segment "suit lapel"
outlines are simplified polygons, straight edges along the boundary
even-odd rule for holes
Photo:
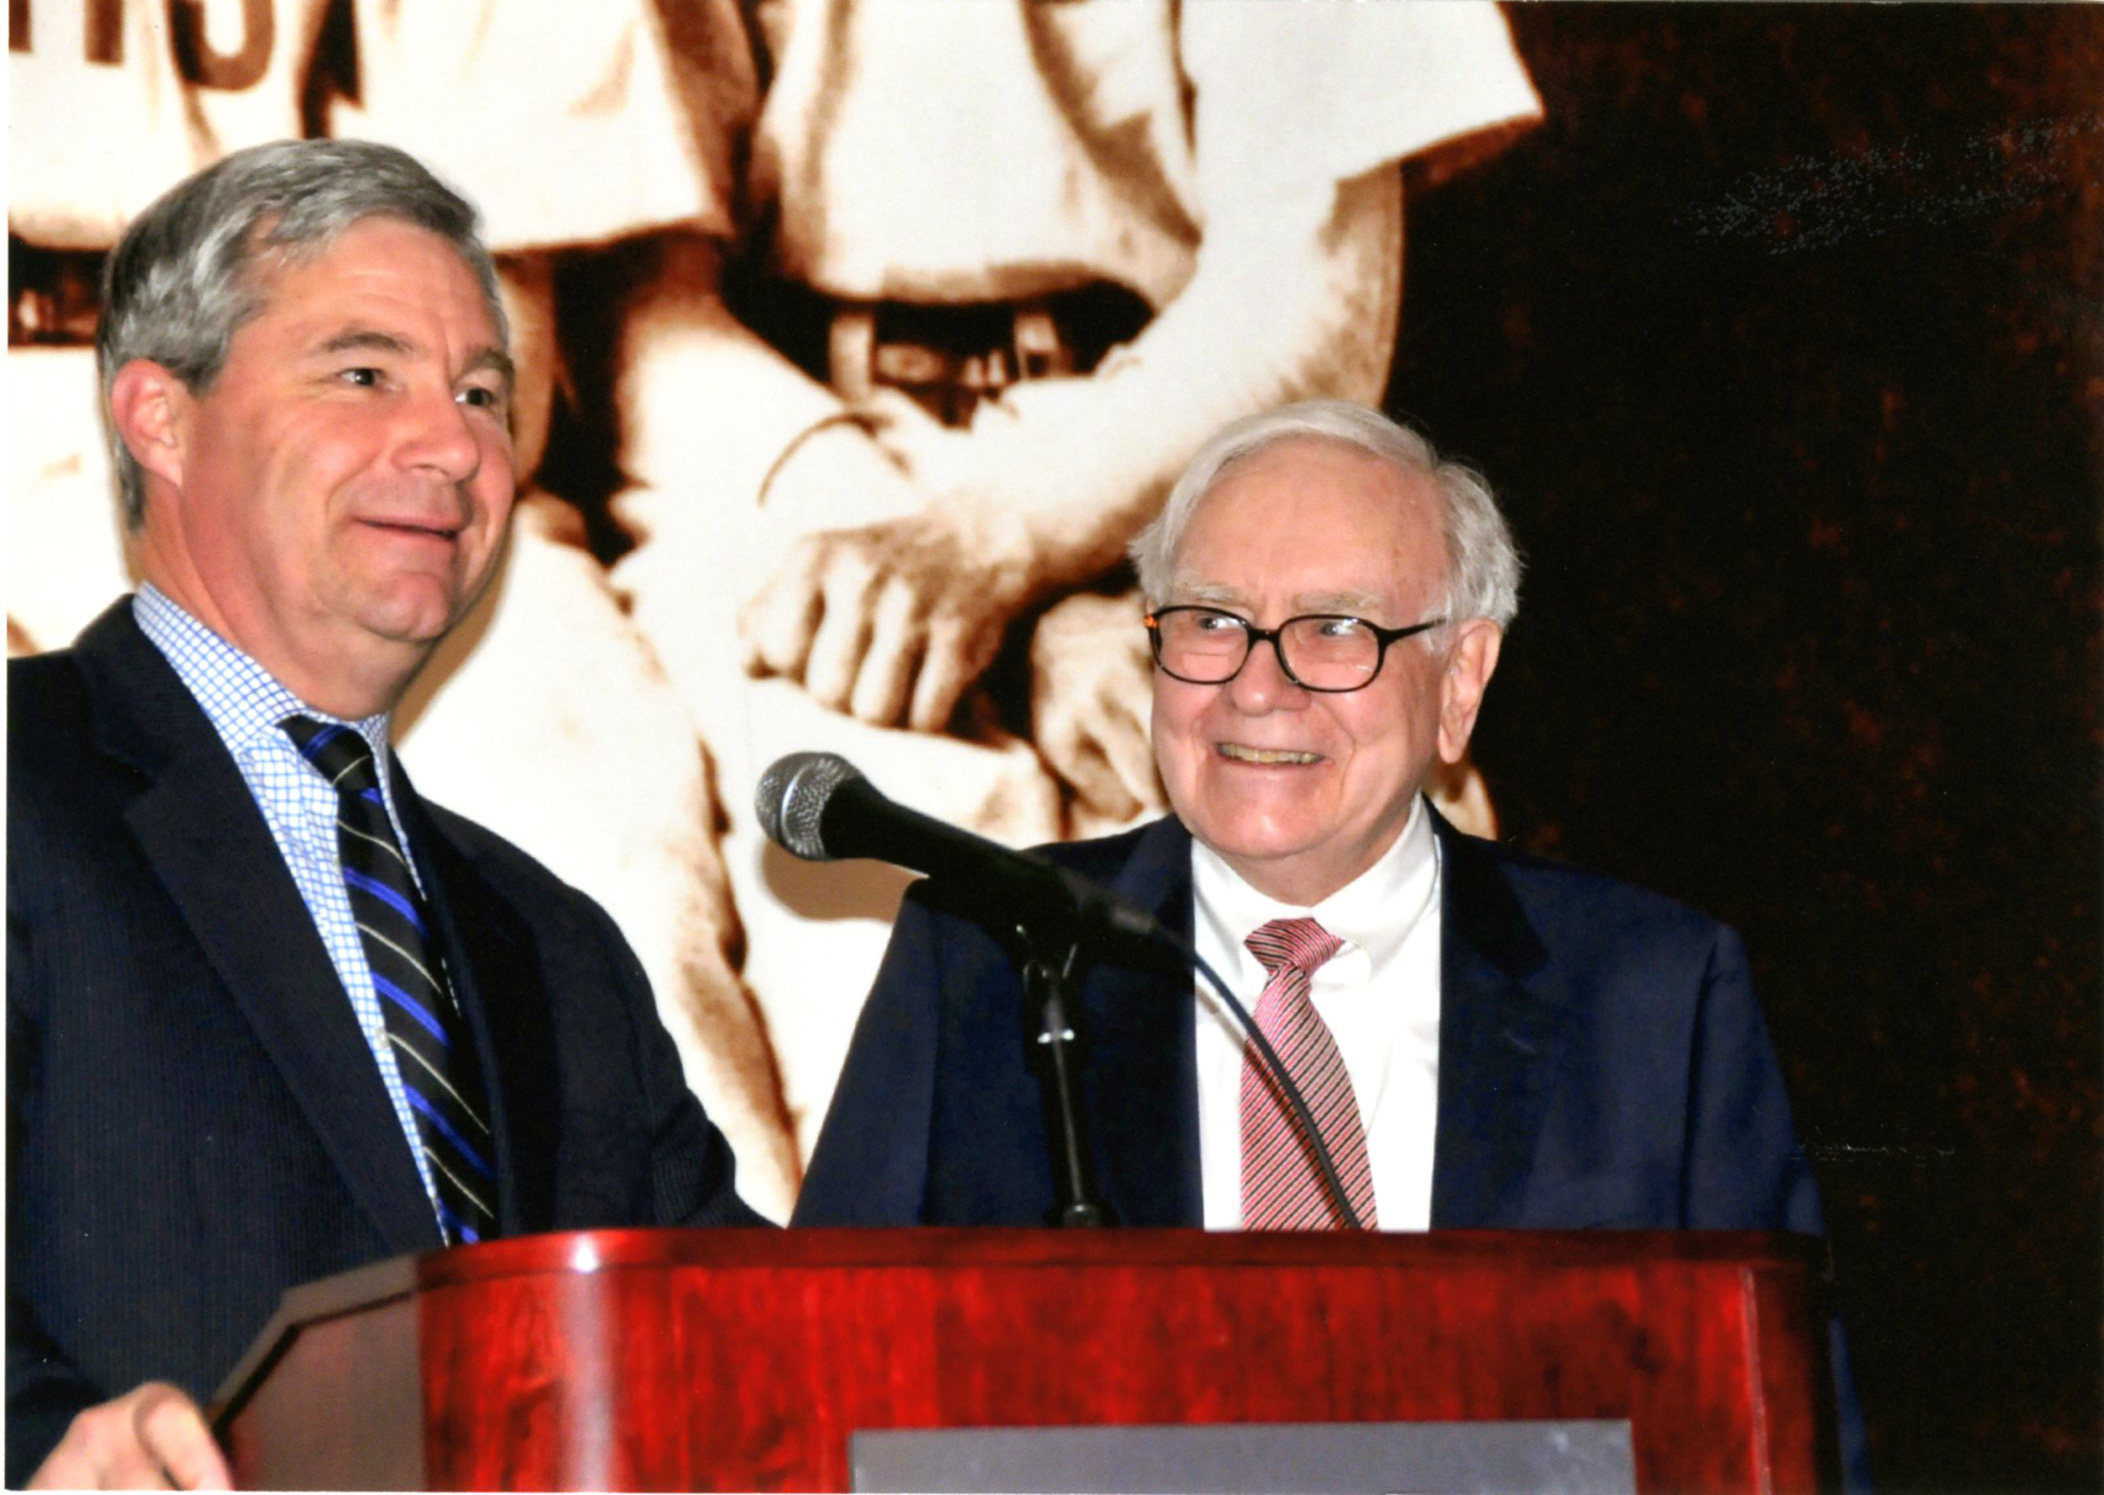
[[[560,1080],[555,1061],[556,1048],[535,955],[535,934],[421,802],[397,760],[392,765],[394,788],[410,829],[414,855],[435,918],[453,991],[470,1025],[488,1099],[498,1172],[500,1233],[510,1235],[553,1229],[556,1223],[557,1100]]]
[[[138,631],[126,598],[83,633],[77,652],[95,713],[100,747],[144,773],[149,783],[128,809],[127,822],[191,932],[276,1066],[350,1190],[395,1252],[422,1251],[440,1244],[432,1211],[369,1049],[320,937],[243,778],[200,708],[156,648]]]
[[[1195,1004],[1190,972],[1166,962],[1152,968],[1104,965],[1084,984],[1083,1005],[1095,1054],[1090,1064],[1100,1136],[1094,1140],[1105,1171],[1097,1184],[1120,1225],[1195,1227],[1202,1223],[1195,1059]],[[1189,941],[1192,921],[1188,834],[1174,819],[1165,819],[1143,830],[1132,854],[1110,884],[1111,891],[1155,915],[1168,929]]]
[[[1511,1224],[1516,1214],[1542,1122],[1552,1061],[1565,1010],[1530,984],[1547,958],[1488,844],[1459,833],[1434,815],[1443,865],[1442,978],[1437,1112],[1431,1225],[1436,1228],[1486,1228]]]

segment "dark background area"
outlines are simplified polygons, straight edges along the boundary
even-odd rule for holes
[[[1522,609],[1476,742],[1509,839],[1674,893],[1743,931],[1823,1187],[1879,1487],[1888,1490],[2096,1489],[2099,1483],[2100,1179],[2099,497],[2104,491],[2104,14],[2092,7],[1515,6],[1511,20],[1546,104],[1547,124],[1489,166],[1411,200],[1402,348],[1389,407],[1492,476],[1531,560]]]

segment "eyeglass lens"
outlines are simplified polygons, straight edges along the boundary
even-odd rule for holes
[[[1303,685],[1318,689],[1352,689],[1365,684],[1379,669],[1382,651],[1378,636],[1361,620],[1347,616],[1299,616],[1284,623],[1276,636],[1286,671]],[[1252,646],[1251,626],[1235,615],[1202,608],[1176,608],[1158,613],[1156,631],[1160,663],[1169,673],[1193,683],[1220,683],[1232,678],[1241,668]]]

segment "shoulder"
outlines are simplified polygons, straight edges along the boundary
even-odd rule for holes
[[[7,740],[7,886],[11,935],[64,912],[73,896],[59,886],[61,869],[78,869],[83,873],[106,866],[105,850],[128,788],[111,775],[113,767],[92,751],[93,725],[89,695],[70,657],[62,652],[8,661]]]
[[[11,768],[18,753],[35,753],[41,745],[60,737],[85,733],[90,719],[90,696],[73,650],[60,651],[12,659],[7,662],[8,740]]]
[[[1612,876],[1539,857],[1508,846],[1463,835],[1441,825],[1440,842],[1444,854],[1448,928],[1511,971],[1548,967],[1595,989],[1611,989],[1632,979],[1651,990],[1701,984],[1719,962],[1743,966],[1744,954],[1737,935],[1722,923],[1672,898]]]
[[[1453,841],[1466,843],[1460,856],[1486,856],[1525,906],[1549,914],[1608,921],[1612,925],[1653,926],[1691,930],[1716,928],[1716,920],[1666,895],[1614,876],[1457,833]]]
[[[48,773],[63,782],[76,781],[114,762],[150,772],[193,748],[211,728],[175,672],[135,623],[130,596],[117,599],[67,648],[9,660],[7,711],[10,786],[22,785],[27,774]]]
[[[7,762],[9,845],[19,851],[31,836],[71,822],[99,820],[101,813],[137,790],[140,780],[125,764],[97,749],[96,703],[74,652],[67,650],[8,661]]]

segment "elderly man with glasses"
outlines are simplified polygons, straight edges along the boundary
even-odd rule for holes
[[[1187,975],[1104,964],[1081,984],[1077,1016],[1087,1041],[1080,1094],[1097,1191],[1117,1223],[1220,1228],[1626,1228],[1821,1229],[1820,1204],[1736,935],[1665,898],[1454,832],[1420,792],[1431,765],[1463,754],[1516,607],[1519,564],[1506,524],[1483,481],[1372,410],[1320,400],[1238,421],[1200,450],[1135,550],[1154,655],[1153,749],[1174,815],[1124,835],[1045,851],[1183,933],[1244,998],[1306,1095],[1346,1191],[1339,1195],[1228,1013]],[[1037,1083],[1018,1033],[1018,978],[1003,945],[925,884],[909,898],[861,1022],[796,1212],[800,1224],[1035,1224],[1056,1203]]]
[[[1106,961],[1081,982],[1073,1024],[1087,1039],[1077,1093],[1099,1201],[1115,1224],[1223,1229],[1677,1228],[1820,1232],[1821,1207],[1736,934],[1663,897],[1456,832],[1420,792],[1434,761],[1461,758],[1516,607],[1520,562],[1484,480],[1370,409],[1318,400],[1237,421],[1201,448],[1134,549],[1155,662],[1152,747],[1174,814],[1125,835],[1043,851],[1180,932],[1239,992],[1300,1089],[1335,1167],[1333,1177],[1223,1006],[1180,969]],[[1020,978],[1003,943],[932,880],[910,893],[865,1009],[795,1213],[797,1224],[1043,1224],[1058,1200],[1038,1085],[1022,1039]],[[1862,1432],[1835,1334],[1843,1468],[1863,1487]]]

